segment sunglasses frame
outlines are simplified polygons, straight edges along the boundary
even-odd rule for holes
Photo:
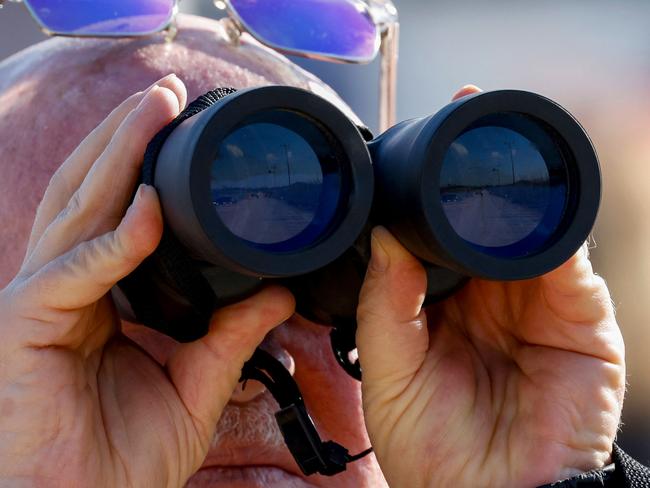
[[[310,51],[286,49],[264,40],[252,29],[248,27],[232,5],[230,0],[214,0],[213,4],[218,10],[225,11],[227,15],[221,21],[232,43],[237,44],[241,35],[246,32],[261,43],[279,52],[315,60],[348,64],[367,64],[380,55],[379,94],[379,130],[383,132],[396,123],[396,105],[397,73],[399,42],[399,25],[397,11],[391,0],[348,0],[365,9],[375,24],[377,31],[377,38],[375,42],[375,52],[371,58],[353,58],[338,56],[332,56]],[[16,3],[23,3],[44,34],[48,36],[87,38],[137,38],[150,36],[162,32],[167,43],[173,41],[177,33],[176,19],[179,9],[179,0],[173,0],[172,13],[168,23],[161,28],[153,31],[134,34],[89,33],[77,34],[53,31],[44,25],[27,2],[22,0],[0,0],[0,9],[5,2]],[[384,11],[378,15],[379,8]]]
[[[224,11],[229,15],[223,19],[232,42],[239,42],[239,37],[242,33],[246,32],[265,45],[281,53],[300,56],[309,59],[347,64],[365,64],[370,62],[380,55],[379,108],[379,131],[383,132],[396,123],[396,106],[397,72],[399,41],[399,24],[396,9],[390,0],[348,0],[360,6],[363,6],[374,22],[377,29],[375,52],[371,58],[351,58],[340,56],[330,56],[320,53],[287,49],[264,40],[252,29],[248,27],[232,5],[230,0],[216,0],[214,3],[217,9]],[[384,7],[384,19],[376,19],[376,10]]]

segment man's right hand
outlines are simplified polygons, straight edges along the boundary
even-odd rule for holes
[[[120,321],[108,293],[117,281],[130,273],[157,247],[162,231],[161,211],[154,188],[141,186],[134,201],[130,202],[147,142],[182,110],[186,99],[185,87],[177,77],[168,76],[144,92],[132,96],[116,109],[72,154],[51,180],[38,212],[23,265],[15,278],[0,294],[0,460],[0,486],[180,486],[199,468],[206,454],[217,421],[237,383],[242,366],[270,329],[287,319],[293,313],[293,297],[281,287],[268,288],[244,302],[219,310],[213,317],[209,334],[197,342],[179,346],[164,367],[120,333]]]

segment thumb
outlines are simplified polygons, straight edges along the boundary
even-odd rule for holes
[[[422,308],[427,287],[425,270],[416,258],[411,255],[384,227],[378,227],[373,230],[371,241],[372,256],[360,295],[357,317],[358,328],[356,337],[360,362],[363,369],[363,381],[367,384],[377,381],[386,381],[391,382],[410,379],[422,364],[428,349],[428,332],[425,312]]]
[[[206,453],[217,423],[239,380],[244,362],[248,360],[269,331],[289,318],[294,313],[295,303],[294,298],[288,290],[278,286],[272,286],[243,301],[220,309],[213,316],[208,334],[200,340],[179,346],[167,362],[168,371],[180,397],[194,422],[196,430],[200,437],[200,442]],[[202,462],[202,456],[197,462]]]

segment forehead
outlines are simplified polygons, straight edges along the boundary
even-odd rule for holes
[[[278,54],[257,44],[246,35],[238,46],[229,43],[220,23],[194,17],[179,17],[179,34],[173,43],[166,43],[161,36],[138,40],[51,39],[14,56],[0,64],[0,159],[0,287],[16,272],[26,244],[34,215],[51,175],[85,136],[117,105],[131,94],[143,89],[164,75],[174,72],[187,84],[189,100],[220,85],[238,88],[274,84],[291,85],[314,91],[332,100],[352,116],[348,109],[328,87]]]

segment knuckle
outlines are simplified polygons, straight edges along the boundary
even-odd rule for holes
[[[81,190],[77,189],[72,195],[66,206],[62,210],[57,217],[58,220],[65,220],[77,217],[82,213],[83,207],[83,200],[81,194]]]
[[[244,321],[248,324],[252,325],[260,321],[262,317],[262,315],[254,302],[250,300],[245,300],[224,308],[216,312],[218,322],[228,323],[233,322]]]
[[[602,276],[595,274],[594,274],[592,278],[592,285],[594,289],[598,292],[606,295],[609,296],[609,291],[605,280]]]
[[[81,277],[88,277],[94,281],[100,282],[104,278],[101,273],[92,273],[92,271],[99,268],[98,265],[103,261],[112,259],[111,253],[113,252],[110,242],[105,244],[101,241],[110,241],[103,236],[92,241],[88,241],[81,243],[72,251],[71,255],[62,260],[61,267],[61,271],[68,277],[77,279]]]
[[[142,256],[138,249],[136,244],[126,231],[118,227],[115,231],[110,232],[104,235],[101,239],[102,243],[102,253],[114,262],[116,266],[120,264],[130,267],[133,267],[141,261]]]
[[[92,247],[89,243],[83,242],[69,252],[53,261],[46,267],[32,277],[30,285],[32,287],[35,294],[43,299],[44,303],[53,303],[52,298],[58,296],[63,288],[62,284],[70,279],[74,279],[82,275],[92,262]]]
[[[114,228],[119,222],[120,218],[112,213],[102,204],[100,200],[92,199],[87,199],[83,194],[83,189],[79,188],[73,193],[68,202],[54,219],[52,223],[56,225],[60,225],[65,221],[66,225],[73,224],[80,239],[89,239],[105,228]]]
[[[378,307],[377,304],[369,300],[362,300],[359,304],[357,311],[357,321],[360,323],[370,322],[371,323],[379,322],[383,322],[387,319],[387,315],[386,310]]]
[[[129,261],[131,257],[131,246],[126,242],[127,240],[122,237],[120,232],[112,232],[108,234],[104,240],[105,244],[103,248],[105,255],[117,259]]]
[[[82,242],[68,255],[61,258],[60,267],[57,271],[59,275],[67,281],[79,282],[84,280],[93,284],[104,284],[105,276],[101,273],[94,273],[93,270],[97,269],[99,263],[107,258],[105,250],[98,244],[97,240]],[[57,280],[46,280],[50,282],[50,286],[56,286]]]

